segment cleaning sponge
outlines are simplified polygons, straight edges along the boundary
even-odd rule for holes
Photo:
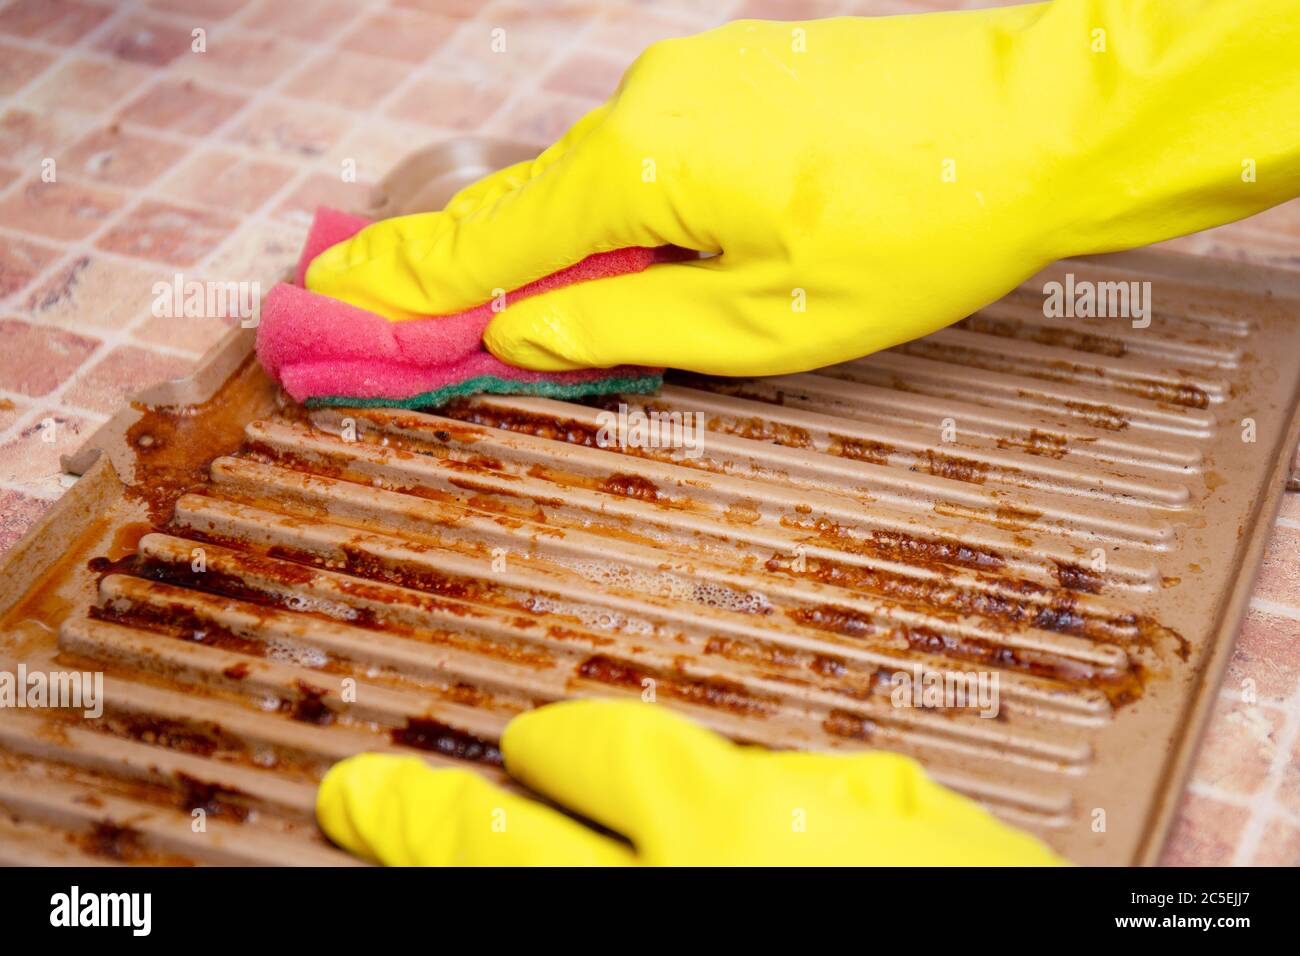
[[[439,405],[455,397],[482,392],[541,395],[558,398],[614,392],[652,392],[662,382],[662,369],[627,365],[612,368],[543,373],[510,366],[493,357],[483,346],[482,336],[494,313],[489,303],[454,315],[394,322],[376,314],[302,288],[309,263],[325,249],[348,238],[368,224],[368,220],[323,207],[317,213],[296,268],[295,284],[282,283],[273,288],[264,302],[257,337],[257,355],[263,366],[294,399],[312,405],[423,407]],[[511,301],[576,282],[642,270],[657,262],[677,261],[690,254],[673,247],[649,248],[633,247],[597,254],[510,293]]]

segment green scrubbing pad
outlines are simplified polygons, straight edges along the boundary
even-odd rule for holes
[[[662,374],[648,374],[635,377],[613,377],[573,383],[546,381],[527,382],[503,379],[493,376],[481,376],[402,399],[329,396],[308,398],[305,404],[310,407],[338,406],[345,407],[391,407],[412,409],[441,406],[453,399],[481,393],[510,394],[514,395],[525,394],[557,399],[570,399],[593,395],[615,393],[645,394],[655,392],[662,384]]]

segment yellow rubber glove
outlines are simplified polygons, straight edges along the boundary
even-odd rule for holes
[[[1064,862],[1032,837],[1003,825],[976,804],[930,781],[912,759],[885,752],[839,755],[781,752],[738,746],[659,706],[629,701],[589,700],[552,704],[514,718],[500,742],[507,769],[514,778],[566,808],[631,839],[632,847],[579,824],[561,812],[505,792],[467,770],[432,770],[419,759],[367,753],[333,766],[322,782],[316,803],[319,824],[336,843],[370,860],[393,865],[1052,865]]]
[[[981,307],[1056,258],[1139,246],[1244,217],[1300,194],[1300,3],[1288,0],[1058,0],[1052,3],[964,12],[796,23],[742,21],[690,38],[654,44],[630,67],[615,95],[539,157],[490,176],[459,193],[443,212],[405,216],[373,225],[319,257],[306,276],[310,288],[398,319],[463,310],[601,251],[625,246],[675,244],[718,256],[583,284],[508,305],[487,330],[486,344],[503,361],[543,371],[636,362],[735,375],[795,372],[855,357],[928,333]]]

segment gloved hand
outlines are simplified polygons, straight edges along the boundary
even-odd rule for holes
[[[565,288],[510,305],[487,328],[486,346],[505,362],[546,371],[634,362],[732,375],[788,373],[853,358],[929,332],[975,311],[1058,257],[1135,247],[1243,217],[1300,194],[1300,7],[1292,0],[1058,0],[1047,4],[914,16],[793,23],[741,21],[697,36],[654,44],[628,70],[616,94],[537,158],[496,173],[460,192],[443,211],[402,217],[373,225],[318,258],[307,274],[308,287],[399,320],[469,308],[598,252],[624,246],[673,244],[718,255]]]
[[[507,726],[501,742],[507,770],[516,779],[568,809],[631,839],[631,847],[585,826],[555,810],[501,790],[468,770],[432,770],[419,759],[367,753],[336,764],[323,779],[316,802],[319,824],[336,843],[368,859],[392,865],[1050,865],[1064,862],[1036,840],[999,822],[974,803],[930,781],[912,759],[885,752],[836,755],[770,751],[738,746],[659,706],[630,701],[588,700],[552,704],[517,716]]]

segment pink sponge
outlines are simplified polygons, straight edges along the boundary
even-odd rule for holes
[[[257,333],[257,354],[264,368],[297,400],[315,404],[345,404],[417,406],[436,405],[452,397],[483,391],[541,394],[564,397],[613,391],[652,391],[660,383],[662,369],[633,366],[548,373],[525,370],[500,362],[483,347],[482,335],[494,313],[488,303],[457,314],[398,322],[302,288],[308,264],[324,250],[351,236],[369,223],[363,218],[324,208],[318,210],[298,263],[294,285],[280,283],[266,296]],[[590,256],[578,264],[538,280],[511,293],[512,301],[576,282],[639,271],[657,262],[677,261],[691,254],[674,247],[648,248],[632,247]]]

